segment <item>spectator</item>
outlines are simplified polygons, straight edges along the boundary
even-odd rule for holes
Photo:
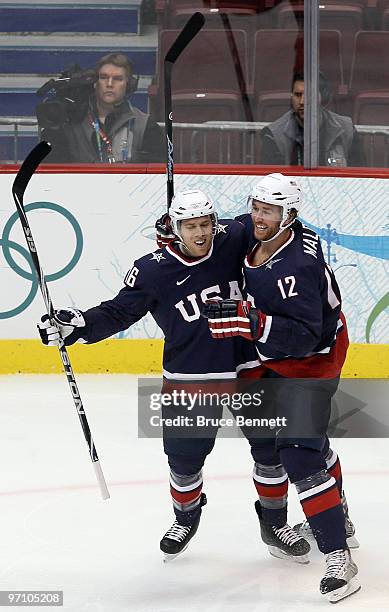
[[[79,105],[79,112],[73,108],[66,116],[66,120],[57,126],[51,123],[48,127],[41,121],[42,109],[48,103],[43,103],[38,113],[38,120],[42,127],[41,138],[50,142],[53,146],[53,150],[48,159],[49,163],[107,163],[124,162],[139,163],[164,161],[164,144],[162,130],[149,116],[137,108],[132,106],[126,98],[136,90],[138,80],[134,75],[133,65],[123,53],[112,53],[101,58],[96,65],[94,78],[86,101],[76,100],[73,105]]]
[[[304,76],[300,73],[295,73],[292,84],[291,101],[291,109],[278,119],[262,130],[261,137],[261,163],[272,165],[303,165],[304,161]],[[321,72],[319,78],[319,166],[365,166],[361,142],[350,118],[330,111],[325,107],[329,104],[331,96],[329,83]]]

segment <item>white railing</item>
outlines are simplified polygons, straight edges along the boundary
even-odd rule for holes
[[[2,153],[1,140],[6,137],[13,136],[13,159],[4,160],[4,161],[17,163],[20,161],[18,152],[19,152],[19,139],[26,136],[36,136],[37,142],[39,138],[38,131],[37,120],[35,116],[13,117],[7,116],[9,117],[0,117],[0,165],[2,162]]]
[[[230,164],[228,163],[259,164],[260,131],[270,123],[268,122],[235,122],[213,121],[199,124],[185,123],[173,124],[175,128],[175,158],[177,162],[183,160],[189,163],[210,163],[207,158],[210,136],[217,135],[218,141],[211,146],[211,152],[213,156],[212,162]],[[366,154],[366,166],[374,166],[375,150],[377,142],[376,137],[384,137],[383,167],[389,167],[389,126],[371,125],[355,125],[356,130],[364,139],[364,150]],[[188,149],[188,140],[183,137],[187,131],[192,132],[190,138],[190,160],[185,149],[185,142]],[[234,155],[233,145],[240,147],[240,162],[236,161],[238,155]],[[232,135],[240,136],[240,140],[233,140]],[[215,148],[219,157],[215,158]]]
[[[203,123],[174,123],[174,153],[176,163],[213,163],[236,164],[241,163],[250,165],[257,164],[259,159],[260,134],[262,129],[270,123],[266,122],[237,122],[211,121]],[[27,136],[35,136],[39,138],[37,119],[33,116],[26,117],[6,117],[0,118],[0,152],[1,150],[1,138],[13,136],[13,159],[3,160],[9,162],[20,162],[19,149],[20,138]],[[384,167],[389,167],[389,126],[361,125],[356,125],[357,132],[365,138],[365,152],[367,152],[367,166],[371,166],[376,145],[376,137],[384,137]],[[164,129],[164,123],[158,124]]]

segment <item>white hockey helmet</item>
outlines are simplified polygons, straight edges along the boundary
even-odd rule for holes
[[[302,197],[301,189],[294,177],[287,177],[280,173],[272,173],[261,178],[255,183],[248,198],[248,205],[251,210],[253,200],[282,207],[282,222],[286,219],[291,210],[295,209],[298,213],[301,207]]]
[[[201,190],[191,190],[193,191],[177,192],[174,197],[173,196],[169,211],[172,227],[175,234],[182,240],[180,229],[181,221],[193,218],[204,217],[210,215],[212,222],[214,233],[216,230],[218,220],[216,211],[214,205],[206,195]]]
[[[302,197],[301,189],[294,177],[287,177],[280,173],[273,173],[263,177],[255,183],[249,196],[247,203],[249,212],[252,212],[252,204],[254,200],[268,204],[279,206],[282,208],[282,212],[280,226],[276,234],[264,242],[269,242],[279,236],[281,233],[292,225],[295,219],[294,217],[288,224],[283,224],[287,218],[289,213],[293,210],[298,214],[301,207]]]

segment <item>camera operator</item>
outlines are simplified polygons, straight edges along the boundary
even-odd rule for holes
[[[138,79],[134,75],[133,65],[124,53],[111,53],[103,57],[98,61],[94,71],[86,71],[51,83],[56,95],[55,99],[47,100],[37,107],[38,123],[41,129],[41,138],[50,142],[54,148],[48,158],[48,163],[114,163],[119,162],[142,163],[164,162],[164,142],[162,130],[149,116],[130,104],[127,98],[137,89]]]

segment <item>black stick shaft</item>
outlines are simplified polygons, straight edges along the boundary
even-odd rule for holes
[[[15,179],[12,190],[13,196],[31,257],[37,274],[40,287],[48,315],[51,320],[54,314],[54,309],[40,262],[35,244],[25,210],[23,201],[25,189],[26,189],[30,179],[42,160],[51,151],[51,146],[45,142],[41,142],[30,153],[22,165]],[[75,406],[86,442],[87,442],[89,453],[96,475],[103,499],[107,499],[110,497],[104,476],[100,465],[99,460],[79,391],[67,351],[63,343],[59,348],[61,358]]]
[[[164,90],[165,112],[166,152],[167,150],[166,167],[167,193],[167,210],[169,210],[174,193],[174,162],[173,139],[172,89],[172,75],[173,67],[175,62],[187,46],[202,28],[205,22],[204,16],[200,13],[196,11],[190,18],[166,54],[164,62]]]
[[[174,195],[174,169],[173,146],[173,128],[172,105],[171,78],[173,65],[171,62],[165,61],[164,66],[164,84],[165,106],[165,121],[166,143],[166,170],[167,192],[167,210],[169,211],[172,199]]]

